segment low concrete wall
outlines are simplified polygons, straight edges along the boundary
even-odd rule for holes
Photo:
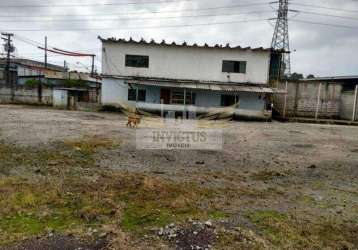
[[[76,109],[80,111],[87,111],[91,112],[93,111],[97,111],[101,110],[102,106],[101,104],[97,103],[80,102],[77,102],[76,105]]]
[[[355,94],[355,91],[345,91],[347,92],[342,92],[341,98],[341,102],[340,113],[342,119],[347,120],[352,120],[353,118],[353,110]],[[355,122],[356,121],[358,121],[358,108],[356,108]]]
[[[287,95],[274,95],[274,107],[282,116],[291,117],[307,117],[311,118],[316,116],[317,106],[318,108],[318,118],[339,118],[340,114],[341,98],[342,85],[338,83],[322,83],[320,88],[320,84],[316,82],[287,82]],[[279,89],[286,89],[286,83],[279,83]],[[285,98],[286,100],[286,106],[285,103]]]
[[[26,88],[23,86],[17,86],[14,90],[14,101],[12,101],[12,93],[11,88],[7,87],[0,87],[0,103],[9,103],[30,104],[35,104],[52,105],[53,101],[53,92],[52,88],[47,88],[43,87],[42,90],[42,101],[40,104],[39,99],[39,92],[37,88]]]
[[[53,105],[54,107],[63,108],[67,108],[68,104],[68,98],[67,91],[65,90],[61,90],[55,89],[53,92]]]

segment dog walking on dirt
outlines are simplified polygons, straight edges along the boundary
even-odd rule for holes
[[[128,118],[127,127],[134,128],[138,128],[139,123],[140,125],[141,118],[137,109],[136,109],[134,113],[130,113],[128,116]]]

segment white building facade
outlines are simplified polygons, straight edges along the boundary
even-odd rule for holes
[[[101,39],[102,43],[102,104],[115,106],[134,105],[138,108],[154,111],[167,111],[180,112],[185,111],[203,113],[212,108],[217,109],[235,105],[235,115],[262,118],[271,118],[271,112],[269,108],[269,95],[275,91],[268,87],[272,50],[261,48],[245,48],[215,45],[211,47],[207,45],[202,46],[182,44],[168,44],[164,41],[160,43],[120,39]]]

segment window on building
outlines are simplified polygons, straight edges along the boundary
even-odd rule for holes
[[[145,102],[146,100],[146,90],[142,89],[136,89],[132,88],[134,89],[128,89],[128,100],[131,101],[138,101]],[[138,96],[138,100],[137,98]]]
[[[184,104],[184,90],[173,90],[171,93],[171,104]],[[189,90],[186,90],[185,104],[188,105],[195,105],[196,94]]]
[[[146,100],[146,90],[140,89],[138,91],[138,101],[145,102]]]
[[[196,93],[190,92],[188,93],[187,91],[186,104],[187,105],[195,105],[196,101]]]
[[[128,100],[131,101],[136,101],[136,89],[128,89]]]
[[[225,107],[230,106],[231,106],[238,103],[239,101],[239,96],[237,95],[222,95],[221,98],[221,106]]]
[[[150,67],[149,66],[149,56],[135,55],[126,55],[125,62],[125,66],[128,67],[146,68]]]
[[[222,68],[222,72],[231,73],[246,73],[246,68],[247,62],[245,61],[228,61],[224,60],[223,63]]]

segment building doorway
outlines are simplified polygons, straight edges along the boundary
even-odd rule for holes
[[[170,104],[171,92],[171,90],[169,89],[163,89],[162,87],[161,92],[161,96],[160,98],[164,105],[165,104]]]

